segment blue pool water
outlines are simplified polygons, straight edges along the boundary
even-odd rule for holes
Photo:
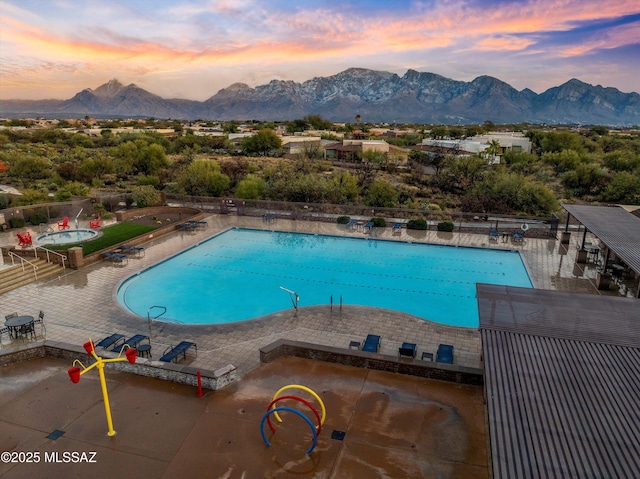
[[[330,303],[330,297],[337,308],[341,297],[343,304],[372,306],[402,311],[433,321],[456,326],[478,327],[478,319],[475,286],[477,282],[525,287],[533,287],[519,252],[398,242],[242,229],[231,229],[187,250],[124,281],[118,289],[117,296],[120,303],[135,314],[146,317],[151,306],[164,306],[168,311],[159,319],[191,324],[221,324],[249,319],[293,307],[291,297],[282,287],[298,293],[300,307]]]

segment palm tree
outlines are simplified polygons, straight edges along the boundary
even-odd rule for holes
[[[484,151],[486,159],[492,164],[498,156],[501,150],[501,147],[499,141],[495,139],[493,139],[488,143],[488,147]]]

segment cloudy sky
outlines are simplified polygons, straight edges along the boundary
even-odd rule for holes
[[[640,1],[636,0],[291,0],[138,0],[134,1],[0,0],[0,99],[66,99],[85,88],[96,88],[114,77],[126,84],[133,83],[165,98],[184,98],[203,101],[236,81],[255,86],[277,79],[301,82],[317,76],[330,76],[353,66],[403,74],[409,69],[435,73],[464,82],[488,73],[519,89],[529,88],[538,93],[576,77],[588,83],[619,88],[622,92],[640,91]]]

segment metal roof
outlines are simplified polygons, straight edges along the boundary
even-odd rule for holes
[[[619,478],[637,477],[640,470],[640,383],[640,303],[634,298],[621,298],[479,284],[477,290],[485,376],[485,387],[493,477],[509,479],[517,477],[538,478]]]
[[[599,239],[623,261],[636,272],[640,273],[640,219],[619,206],[612,207],[562,204],[563,208],[573,216]]]

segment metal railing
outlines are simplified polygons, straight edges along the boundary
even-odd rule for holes
[[[25,272],[25,263],[28,263],[33,269],[34,275],[36,281],[38,279],[37,274],[38,266],[35,264],[26,259],[21,256],[9,251],[8,255],[11,257],[12,263],[12,265],[15,265],[15,261],[14,258],[18,258],[20,260],[23,272]]]
[[[60,258],[63,269],[66,269],[65,261],[69,258],[66,256],[56,251],[50,250],[44,247],[40,246],[35,246],[34,249],[35,257],[38,258],[37,251],[38,250],[42,250],[46,252],[46,260],[49,264],[50,263],[52,262],[49,255],[50,254],[58,256]]]

